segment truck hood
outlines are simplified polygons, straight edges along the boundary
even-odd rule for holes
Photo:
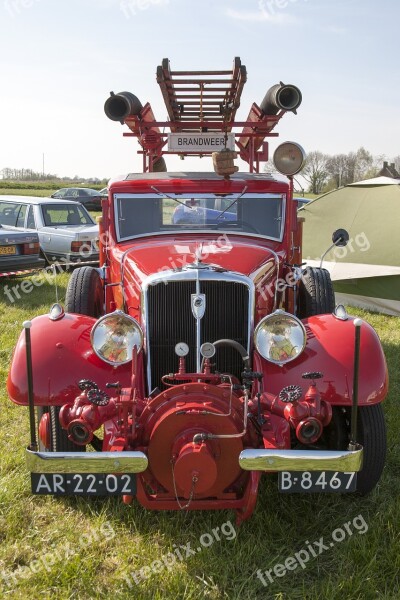
[[[125,276],[129,279],[133,278],[139,285],[149,276],[158,272],[163,273],[167,271],[179,271],[196,262],[226,271],[236,272],[249,277],[256,283],[260,278],[271,277],[276,273],[279,260],[285,258],[267,246],[260,245],[259,239],[255,245],[250,238],[246,239],[238,236],[229,236],[225,234],[216,239],[206,239],[202,241],[179,237],[169,237],[165,240],[155,240],[150,243],[148,239],[143,243],[138,243],[121,254]]]

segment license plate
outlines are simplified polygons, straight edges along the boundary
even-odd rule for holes
[[[279,491],[285,493],[333,493],[337,492],[341,493],[352,492],[356,491],[357,473],[353,472],[313,471],[315,472],[280,472],[278,482]]]
[[[0,246],[0,255],[15,255],[16,253],[16,246],[12,245],[14,246]]]
[[[31,485],[32,493],[37,494],[66,495],[121,495],[125,494],[132,495],[136,494],[136,479],[135,474],[102,474],[96,473],[72,474],[44,473],[46,474],[31,473]]]

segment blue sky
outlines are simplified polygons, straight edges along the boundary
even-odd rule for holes
[[[142,170],[136,140],[122,137],[123,126],[107,120],[102,109],[110,91],[132,90],[143,102],[150,101],[158,120],[166,120],[166,113],[155,75],[156,68],[164,57],[169,57],[173,69],[230,69],[235,55],[247,66],[248,78],[237,117],[244,120],[253,101],[260,102],[268,88],[279,81],[296,84],[303,92],[303,101],[297,116],[286,114],[279,127],[280,138],[271,140],[271,152],[280,141],[296,140],[308,151],[317,149],[329,153],[349,152],[363,146],[374,154],[391,158],[400,154],[399,2],[391,0],[220,0],[0,0],[1,55],[0,167],[31,168],[40,171],[45,153],[45,170],[60,175],[110,177],[124,172]],[[184,163],[168,156],[168,169],[209,170],[212,159],[187,159]]]

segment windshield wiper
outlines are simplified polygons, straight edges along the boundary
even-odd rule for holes
[[[151,185],[151,189],[155,191],[159,196],[168,198],[178,203],[191,210],[195,209],[194,208],[179,200],[163,192],[162,192],[155,187]]]
[[[232,203],[223,211],[216,217],[216,220],[219,220],[225,212],[227,212],[244,194],[247,191],[248,187],[246,185],[242,191]]]

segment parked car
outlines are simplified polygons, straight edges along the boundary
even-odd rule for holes
[[[28,230],[27,234],[36,236],[33,231],[37,232],[42,256],[49,263],[61,260],[65,262],[97,262],[99,258],[98,245],[99,230],[97,225],[89,213],[79,202],[69,201],[57,202],[49,198],[7,195],[9,196],[0,196],[0,224],[8,228]]]
[[[34,232],[26,232],[20,231],[0,225],[0,277],[9,274],[43,267],[45,262],[40,253],[40,247],[38,234]]]
[[[51,198],[57,199],[68,200],[72,200],[77,201],[84,205],[87,210],[101,211],[101,201],[103,196],[101,195],[100,191],[89,188],[62,188],[51,195]]]

